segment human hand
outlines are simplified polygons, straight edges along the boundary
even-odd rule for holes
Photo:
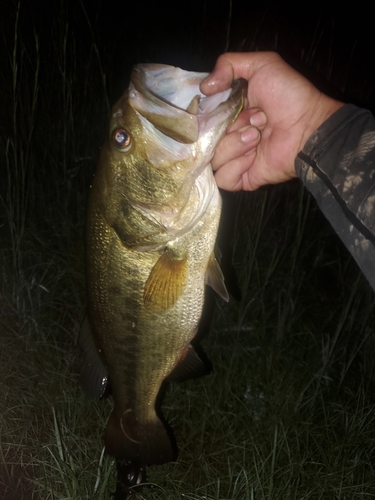
[[[332,114],[344,104],[323,94],[310,82],[286,63],[278,54],[271,52],[256,52],[252,53],[227,53],[220,56],[212,73],[201,84],[201,91],[208,96],[231,87],[233,79],[242,77],[248,80],[248,91],[247,95],[249,107],[243,110],[217,147],[212,164],[218,186],[229,191],[246,190],[254,190],[265,184],[275,184],[296,177],[294,162],[297,155],[313,132]]]

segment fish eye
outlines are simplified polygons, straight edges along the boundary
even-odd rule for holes
[[[128,151],[130,149],[131,143],[131,136],[125,129],[121,128],[120,129],[116,129],[112,134],[112,140],[113,144],[116,148],[124,151]]]

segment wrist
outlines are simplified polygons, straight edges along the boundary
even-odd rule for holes
[[[308,121],[303,133],[300,146],[299,151],[303,150],[306,143],[315,131],[331,116],[340,108],[345,105],[343,102],[338,101],[323,94],[320,94],[319,101],[315,107],[313,114]]]

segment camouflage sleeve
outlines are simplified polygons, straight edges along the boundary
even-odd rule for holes
[[[337,110],[309,139],[303,150],[298,155],[295,163],[297,174],[307,188],[315,198],[320,208],[355,259],[375,291],[375,120],[371,112],[349,104]]]

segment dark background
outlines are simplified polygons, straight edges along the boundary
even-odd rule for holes
[[[50,484],[69,482],[93,485],[101,446],[101,435],[107,415],[101,402],[95,407],[84,399],[78,388],[80,365],[78,335],[85,308],[84,233],[87,194],[107,127],[109,109],[127,87],[131,68],[135,63],[148,62],[173,64],[188,70],[209,71],[223,51],[275,50],[329,95],[375,110],[375,50],[372,13],[362,9],[358,2],[333,8],[328,1],[303,2],[292,8],[287,3],[232,0],[126,1],[0,0],[0,367],[0,414],[4,415],[1,445],[8,464],[5,475],[0,462],[0,499],[36,498],[30,493],[37,477],[44,487],[43,470],[55,472]],[[234,483],[227,468],[252,462],[253,449],[262,450],[263,466],[256,471],[266,486],[274,481],[267,464],[274,458],[274,423],[285,433],[275,465],[279,482],[288,482],[292,498],[312,497],[314,487],[323,492],[319,498],[338,498],[337,491],[349,498],[356,487],[359,495],[373,494],[374,432],[370,414],[375,392],[373,320],[374,293],[305,188],[296,180],[281,185],[264,187],[256,192],[225,196],[223,225],[233,233],[221,239],[233,242],[233,265],[243,298],[219,305],[206,345],[216,375],[191,382],[209,385],[189,391],[184,385],[174,389],[169,419],[181,443],[185,442],[185,459],[172,467],[181,483],[202,477],[201,454],[207,451],[213,467],[213,477],[199,483],[230,484],[219,496],[227,498]],[[66,426],[64,438],[68,448],[76,451],[76,477],[68,465],[60,476],[50,452],[56,444],[54,415],[51,408],[55,408],[59,423]],[[247,428],[248,416],[256,412],[256,399],[265,413]],[[202,414],[206,415],[207,440],[201,440]],[[248,447],[246,459],[238,443],[255,443]],[[229,466],[226,455],[237,453]],[[196,468],[188,476],[186,463]],[[286,474],[285,463],[290,464],[292,475]],[[233,437],[227,436],[233,422]],[[290,444],[296,443],[290,457]]]
[[[219,54],[225,51],[276,50],[289,62],[306,74],[324,90],[331,93],[373,108],[375,104],[374,91],[375,68],[373,63],[374,47],[372,15],[359,4],[348,6],[333,7],[330,2],[302,2],[294,7],[280,2],[273,2],[197,0],[169,2],[145,0],[116,2],[99,0],[86,1],[46,2],[38,0],[22,0],[20,4],[20,28],[23,38],[32,40],[37,32],[45,63],[50,63],[53,51],[53,41],[58,31],[65,30],[68,38],[73,36],[81,51],[87,51],[87,57],[91,56],[92,40],[96,42],[101,60],[108,76],[109,97],[112,102],[125,87],[130,67],[137,62],[159,62],[177,65],[190,70],[210,70]],[[1,10],[1,25],[6,38],[12,41],[17,3],[11,0],[3,0]]]

